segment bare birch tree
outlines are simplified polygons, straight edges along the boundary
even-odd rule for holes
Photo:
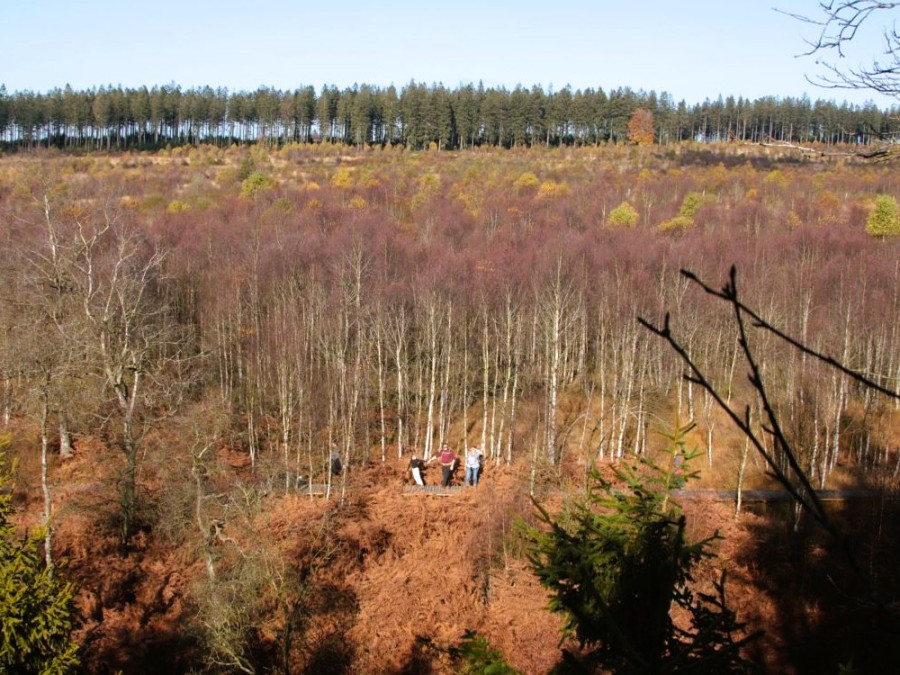
[[[71,280],[83,312],[86,344],[98,372],[117,409],[116,422],[119,442],[126,463],[121,483],[121,531],[123,542],[127,543],[135,531],[137,523],[137,474],[144,423],[178,405],[182,393],[180,376],[186,355],[181,351],[182,343],[160,291],[164,282],[165,252],[150,243],[109,203],[98,213],[75,217],[70,264]]]

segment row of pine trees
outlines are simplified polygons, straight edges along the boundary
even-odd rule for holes
[[[0,85],[0,143],[9,150],[43,146],[67,149],[147,149],[199,143],[221,144],[256,142],[271,144],[326,142],[353,146],[398,144],[413,149],[461,149],[483,145],[499,147],[582,145],[628,142],[628,123],[637,110],[651,112],[656,143],[777,140],[785,142],[865,145],[900,134],[900,118],[895,110],[803,98],[719,99],[692,105],[675,101],[671,95],[620,88],[607,93],[600,89],[545,91],[542,87],[491,88],[470,84],[453,88],[412,82],[402,88],[361,85],[346,88],[302,86],[291,91],[265,87],[249,92],[207,87],[184,89],[176,85],[129,88],[114,85],[75,91],[70,85],[43,93],[28,91],[9,92]]]

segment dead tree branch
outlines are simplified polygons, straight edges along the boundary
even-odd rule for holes
[[[781,13],[816,28],[817,37],[806,41],[809,49],[800,56],[816,56],[831,52],[841,61],[850,55],[849,48],[855,42],[863,41],[863,28],[875,21],[874,16],[884,17],[886,12],[891,12],[900,8],[900,2],[887,2],[876,0],[824,0],[818,3],[818,15],[812,16],[775,9]],[[900,97],[900,37],[894,20],[882,28],[883,50],[880,57],[874,56],[869,65],[848,66],[824,59],[817,59],[816,64],[826,69],[831,74],[807,79],[816,86],[835,89],[866,89],[893,97]]]
[[[764,419],[762,424],[754,426],[751,420],[749,404],[741,411],[735,410],[725,399],[680,341],[673,335],[668,312],[660,327],[639,316],[638,322],[653,333],[667,342],[689,369],[685,379],[703,388],[736,426],[763,458],[776,481],[790,494],[797,504],[819,524],[839,547],[855,575],[865,586],[865,596],[882,608],[887,607],[875,591],[873,581],[858,563],[850,540],[833,521],[824,507],[806,472],[797,459],[798,455],[781,423],[763,379],[761,368],[748,339],[747,325],[767,331],[804,353],[838,370],[859,383],[892,398],[900,398],[900,394],[879,384],[868,377],[851,369],[832,357],[813,350],[768,322],[741,301],[738,290],[736,267],[731,267],[728,282],[719,291],[704,283],[690,271],[682,270],[682,275],[700,286],[704,291],[728,304],[734,312],[739,345],[749,368],[748,379],[758,400]],[[787,461],[787,471],[776,460],[776,453],[780,453]],[[772,450],[768,450],[761,434],[770,437]]]

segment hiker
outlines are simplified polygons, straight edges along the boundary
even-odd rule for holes
[[[442,487],[449,487],[450,485],[453,470],[455,467],[456,457],[456,453],[451,449],[447,443],[443,443],[439,458],[442,470]]]
[[[413,454],[409,464],[409,469],[416,484],[420,486],[425,486],[424,477],[425,463],[422,459],[418,458],[417,454]]]
[[[683,488],[685,483],[684,468],[683,466],[684,458],[680,450],[676,450],[673,460],[674,469],[673,472],[674,475],[673,486],[677,489]]]
[[[466,465],[465,484],[477,487],[482,461],[482,452],[476,445],[468,451],[466,458]]]
[[[342,469],[342,464],[339,451],[336,445],[334,445],[330,457],[330,470],[332,476],[340,476]]]

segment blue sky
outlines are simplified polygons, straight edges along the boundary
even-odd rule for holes
[[[43,92],[70,84],[77,90],[108,84],[130,87],[174,83],[186,88],[208,85],[236,91],[271,86],[280,89],[333,84],[341,88],[358,83],[401,87],[412,80],[429,84],[440,82],[451,88],[481,81],[487,86],[541,85],[545,90],[630,87],[635,90],[666,92],[691,104],[730,95],[754,99],[770,95],[876,104],[885,109],[899,102],[873,93],[816,88],[803,77],[823,72],[812,57],[796,57],[815,34],[812,28],[772,9],[809,14],[815,12],[818,0],[594,0],[442,1],[274,0],[251,2],[194,0],[138,2],[127,0],[6,0],[0,42],[0,82],[10,92],[28,90]],[[857,38],[861,56],[851,55],[847,63],[868,62],[881,46],[878,30]]]

